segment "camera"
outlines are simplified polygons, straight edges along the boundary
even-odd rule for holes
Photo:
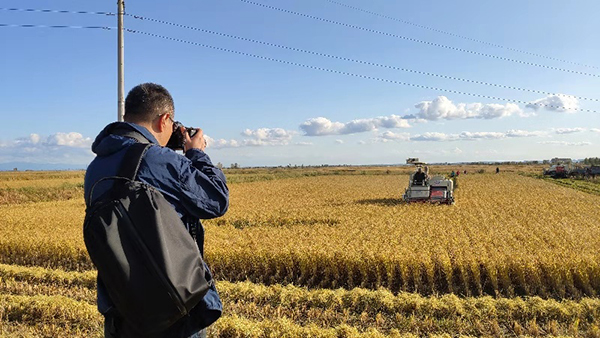
[[[176,120],[173,125],[173,131],[172,135],[168,141],[166,147],[170,148],[174,150],[183,150],[184,148],[185,138],[180,128],[185,126],[181,123]],[[198,130],[194,128],[189,127],[185,127],[186,132],[192,137],[196,134]]]

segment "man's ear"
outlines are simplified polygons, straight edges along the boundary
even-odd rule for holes
[[[157,125],[155,126],[158,131],[161,132],[165,131],[168,125],[167,119],[168,120],[169,118],[169,114],[167,113],[160,115],[158,119],[156,121]]]

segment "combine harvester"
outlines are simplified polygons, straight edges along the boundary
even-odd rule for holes
[[[420,162],[418,158],[410,158],[406,160],[406,164],[412,164],[416,166],[416,171],[410,175],[409,184],[403,196],[403,200],[407,203],[418,202],[426,202],[444,204],[454,204],[454,199],[453,194],[454,186],[453,181],[443,176],[438,175],[430,177],[424,167],[427,163]]]
[[[580,164],[575,164],[568,158],[555,158],[551,160],[552,165],[548,168],[543,171],[543,176],[549,176],[556,179],[563,178],[581,178],[579,179],[588,178],[594,178],[600,175],[600,166],[591,165],[587,166],[583,166]]]
[[[573,169],[571,159],[559,159],[561,160],[556,162],[554,158],[552,161],[554,162],[550,167],[544,170],[543,175],[545,176],[549,176],[553,178],[566,178],[570,176]]]

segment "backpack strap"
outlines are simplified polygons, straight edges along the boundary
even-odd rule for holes
[[[150,142],[143,134],[136,130],[134,130],[124,127],[114,127],[110,132],[111,134],[131,138],[141,143],[150,143]]]
[[[151,145],[150,143],[135,143],[129,147],[126,153],[119,169],[117,176],[135,180],[142,159],[144,155],[147,150]]]
[[[127,149],[118,172],[116,176],[108,176],[100,179],[93,184],[88,195],[86,206],[88,207],[92,205],[92,200],[94,189],[99,183],[104,181],[113,180],[115,184],[112,188],[111,196],[116,197],[122,190],[123,184],[116,184],[117,182],[125,182],[129,180],[135,181],[140,164],[143,157],[148,148],[153,144],[149,143],[138,143],[136,142]]]

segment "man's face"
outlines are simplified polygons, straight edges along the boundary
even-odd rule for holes
[[[175,125],[172,113],[165,113],[158,116],[158,122],[157,120],[158,125],[155,125],[155,131],[158,132],[157,139],[161,146],[165,146],[172,135],[174,126]]]
[[[170,126],[170,128],[167,128],[168,133],[169,137],[169,139],[172,135],[174,131],[175,123],[174,117],[172,113],[168,113],[169,120]]]

